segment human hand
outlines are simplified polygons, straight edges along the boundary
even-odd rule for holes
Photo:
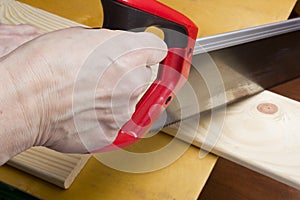
[[[45,146],[62,152],[81,153],[94,151],[112,143],[122,125],[130,119],[139,96],[145,89],[151,77],[151,66],[161,61],[166,55],[167,51],[165,43],[152,34],[146,33],[134,33],[119,31],[87,29],[76,27],[45,34],[25,44],[6,56],[0,63],[2,78],[7,81],[0,84],[3,90],[0,98],[1,126],[9,127],[0,132],[0,144],[1,148],[0,159],[5,160],[33,146]]]
[[[15,25],[1,24],[0,22],[0,58],[6,55],[18,47],[27,42],[42,34],[42,31],[38,30],[36,27],[29,25],[21,24],[23,25]]]

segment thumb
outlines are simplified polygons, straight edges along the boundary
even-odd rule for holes
[[[160,38],[153,34],[144,32],[139,33],[119,31],[119,34],[115,34],[114,36],[109,38],[104,42],[100,43],[97,48],[100,56],[105,49],[105,55],[108,57],[102,57],[102,65],[106,68],[112,65],[120,67],[120,68],[129,70],[136,67],[141,66],[149,66],[157,64],[165,58],[167,54],[167,45]]]

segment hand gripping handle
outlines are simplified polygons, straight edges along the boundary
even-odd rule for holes
[[[160,28],[164,33],[164,40],[168,47],[168,53],[166,57],[160,64],[158,74],[155,80],[149,88],[136,106],[136,109],[130,120],[120,129],[114,143],[94,152],[101,152],[113,150],[117,148],[123,148],[136,142],[145,135],[170,103],[176,93],[184,84],[188,77],[191,64],[192,56],[198,29],[194,23],[185,16],[178,12],[162,4],[155,0],[101,0],[104,12],[104,21],[103,28],[113,29],[117,30],[144,31],[147,27],[154,26]]]

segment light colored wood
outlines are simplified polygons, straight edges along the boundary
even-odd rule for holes
[[[81,170],[89,159],[91,155],[64,154],[42,147],[34,147],[20,154],[9,161],[8,164],[9,165],[26,172],[30,174],[38,177],[44,180],[54,184],[62,188],[67,189],[69,188]]]
[[[226,112],[219,110],[215,112],[213,118],[211,114],[202,116],[200,122],[194,144],[205,149],[213,146],[212,152],[247,167],[294,187],[300,190],[300,108],[300,102],[295,101],[268,91],[264,92],[242,101],[228,106]],[[178,125],[175,125],[164,130],[171,134],[177,133]],[[184,126],[184,131],[187,136],[192,135],[191,131],[188,126]],[[222,125],[220,132],[214,123]]]
[[[19,0],[19,1],[40,9],[44,10],[57,15],[88,26],[91,27],[101,27],[103,22],[103,14],[101,4],[101,0],[83,0],[85,1],[79,0],[36,0]]]
[[[13,24],[31,24],[43,31],[46,32],[52,31],[69,27],[74,26],[85,26],[83,25],[67,19],[39,9],[33,7],[23,3],[13,0],[0,0],[0,23]]]

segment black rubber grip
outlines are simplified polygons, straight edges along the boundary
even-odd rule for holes
[[[113,0],[101,0],[103,8],[104,15],[104,19],[103,28],[115,30],[124,30],[136,32],[143,32],[147,27],[154,26],[160,29],[164,32],[164,40],[169,48],[177,47],[175,48],[182,48],[186,47],[188,40],[188,34],[186,29],[184,26],[146,12],[125,5]]]

